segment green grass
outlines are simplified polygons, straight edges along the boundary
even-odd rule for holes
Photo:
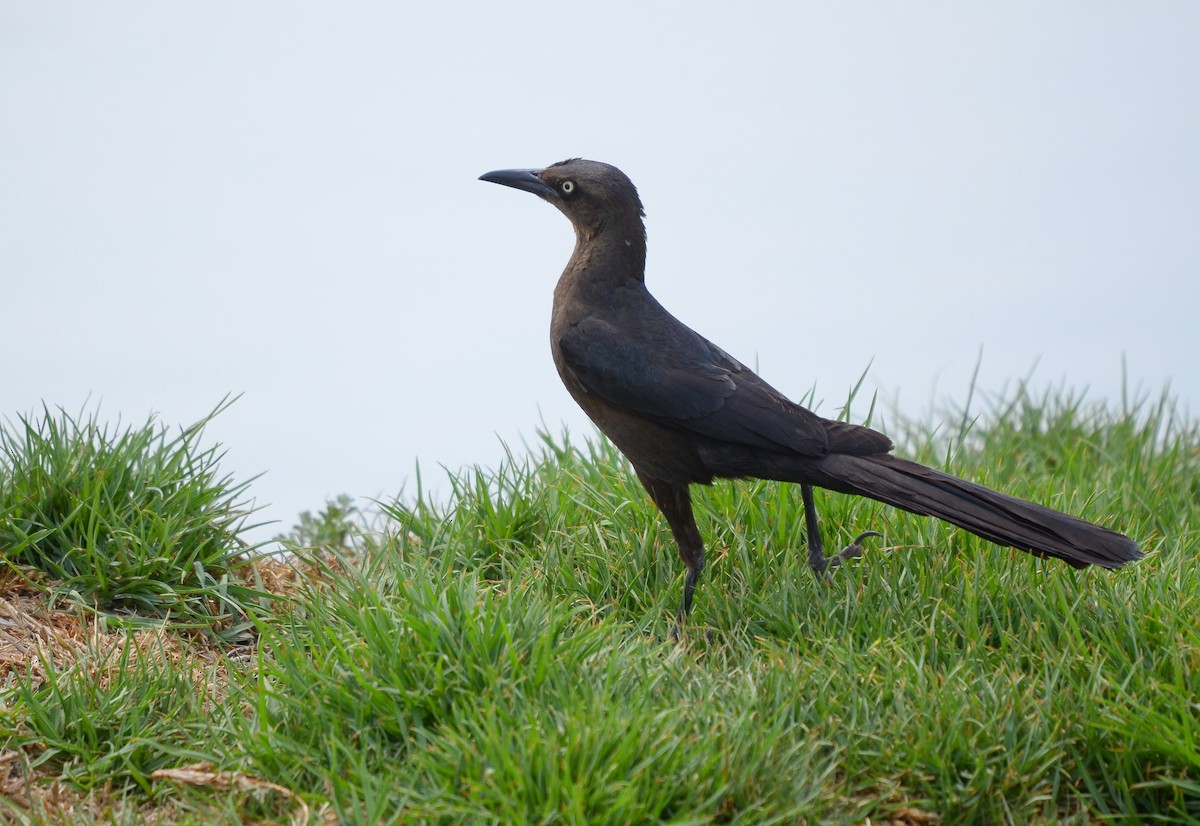
[[[39,761],[86,791],[107,784],[122,786],[136,785],[143,792],[151,793],[150,775],[156,770],[176,765],[180,760],[201,760],[203,753],[189,751],[189,743],[210,738],[205,693],[199,688],[194,670],[180,666],[162,645],[150,645],[146,650],[131,643],[111,652],[91,647],[68,669],[60,670],[46,661],[47,677],[40,687],[25,681],[17,683],[13,698],[26,711],[29,742],[39,745]]]
[[[893,419],[887,426],[906,454],[1117,528],[1143,542],[1148,558],[1122,571],[1079,570],[994,546],[956,529],[860,499],[818,494],[829,545],[872,527],[887,537],[822,587],[807,569],[798,489],[768,482],[723,483],[693,495],[710,557],[691,620],[677,643],[670,636],[684,573],[667,530],[628,468],[605,441],[546,435],[531,455],[452,476],[449,502],[433,503],[421,489],[384,506],[384,518],[370,529],[344,499],[298,525],[291,541],[322,549],[305,557],[306,583],[286,600],[248,604],[259,637],[248,662],[228,661],[218,679],[184,655],[220,638],[189,638],[180,655],[143,642],[10,677],[0,727],[26,776],[111,795],[80,822],[134,822],[148,807],[169,822],[293,822],[303,800],[312,823],[808,823],[921,822],[922,811],[954,824],[1200,822],[1200,429],[1164,396],[1100,406],[1063,390],[1032,397],[1023,386],[994,401],[980,417],[960,411],[942,417],[950,426]],[[151,777],[156,769],[201,761],[228,777],[271,782],[274,792],[245,782],[186,786]],[[59,818],[44,805],[12,814],[35,823]]]
[[[200,446],[204,426],[232,402],[226,399],[204,418],[173,436],[152,418],[140,427],[112,427],[99,423],[94,413],[86,418],[44,408],[42,417],[20,417],[17,425],[0,426],[0,546],[5,564],[39,569],[58,581],[60,592],[82,603],[232,636],[244,632],[247,604],[258,596],[233,576],[247,549],[238,537],[252,511],[240,500],[249,485],[219,474],[219,450]]]

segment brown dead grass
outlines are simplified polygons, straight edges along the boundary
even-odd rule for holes
[[[178,632],[166,624],[135,629],[104,614],[53,597],[55,584],[34,570],[0,569],[0,686],[11,686],[15,681],[28,680],[40,686],[51,667],[56,674],[75,668],[87,669],[91,678],[104,683],[118,659],[115,655],[132,644],[134,656],[167,657],[175,667],[187,670],[208,705],[227,702],[230,692],[230,669],[254,665],[257,655],[257,640],[251,636],[243,645],[219,646],[211,638],[192,632]],[[59,778],[52,770],[32,765],[41,751],[36,744],[16,749],[0,746],[0,823],[96,821],[128,818],[140,823],[168,823],[197,813],[190,807],[178,807],[169,796],[152,804],[131,802],[124,795],[106,789],[83,791]],[[281,823],[303,823],[309,820],[308,805],[292,792],[263,780],[235,773],[215,772],[204,766],[187,766],[156,773],[155,780],[191,788],[202,787],[247,797],[275,796]],[[264,557],[238,569],[246,584],[285,599],[324,580],[332,561],[310,562]],[[0,737],[11,742],[11,732],[0,731]]]

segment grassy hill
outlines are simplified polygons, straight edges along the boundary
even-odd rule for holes
[[[453,476],[449,502],[431,503],[420,488],[365,519],[345,500],[304,518],[290,537],[291,558],[258,558],[237,539],[246,487],[216,472],[219,453],[199,447],[204,421],[171,436],[155,422],[121,431],[49,411],[5,429],[0,486],[0,789],[0,821],[106,823],[993,823],[1200,822],[1200,430],[1165,397],[1103,405],[1064,391],[1033,397],[1020,389],[994,401],[983,415],[947,414],[948,426],[894,419],[885,426],[907,456],[1118,529],[1143,543],[1148,558],[1119,572],[1080,570],[994,546],[950,526],[858,499],[819,493],[824,533],[831,548],[869,527],[886,537],[822,586],[808,571],[798,488],[763,482],[724,483],[693,493],[710,556],[693,615],[677,642],[670,636],[683,573],[665,525],[618,454],[597,438],[545,437],[532,456]]]

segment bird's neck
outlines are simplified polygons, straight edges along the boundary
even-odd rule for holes
[[[637,221],[626,226],[618,224],[605,226],[596,231],[577,227],[575,248],[562,278],[577,282],[575,286],[586,288],[643,285],[647,250],[645,232],[641,222]]]

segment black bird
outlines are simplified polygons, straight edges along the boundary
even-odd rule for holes
[[[686,618],[704,563],[704,545],[693,516],[689,484],[711,484],[714,479],[753,477],[799,483],[805,511],[809,562],[816,574],[862,552],[861,540],[879,533],[866,531],[838,555],[824,556],[811,486],[865,496],[914,513],[938,517],[998,544],[1083,566],[1119,567],[1143,556],[1137,544],[1124,536],[1075,517],[980,486],[890,454],[891,439],[867,427],[827,420],[788,399],[749,369],[669,314],[645,287],[646,239],[641,201],[631,179],[612,165],[574,158],[539,170],[499,170],[480,176],[484,180],[533,193],[562,211],[576,229],[576,247],[555,289],[551,328],[551,351],[561,379],[576,402],[625,455],[670,526],[688,570],[678,619]]]

